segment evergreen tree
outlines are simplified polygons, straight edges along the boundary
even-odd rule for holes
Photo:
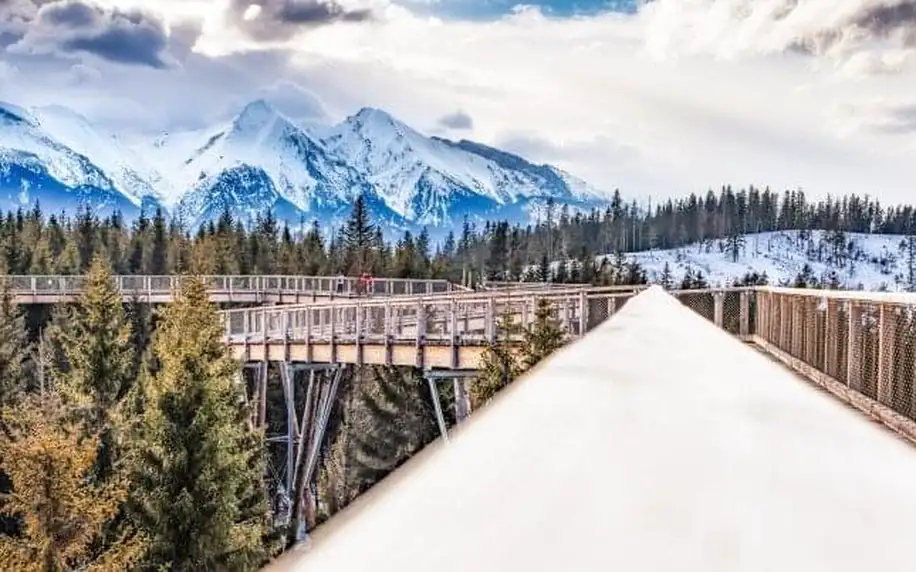
[[[374,242],[375,228],[371,221],[364,196],[360,195],[355,202],[349,218],[343,230],[343,241],[346,252],[347,271],[353,276],[358,276],[372,270],[372,255],[371,250]]]
[[[911,292],[916,292],[916,235],[910,234],[904,238],[900,245],[899,250],[904,257],[906,273],[906,282],[907,290]]]
[[[9,404],[11,399],[23,388],[26,362],[29,354],[29,346],[24,314],[22,310],[14,305],[9,290],[5,284],[0,294],[0,407]]]
[[[92,548],[106,525],[117,512],[127,492],[126,482],[114,480],[101,484],[88,477],[95,468],[99,442],[95,435],[85,436],[82,428],[73,425],[63,403],[52,390],[41,396],[34,395],[27,398],[12,411],[5,411],[5,431],[0,432],[0,463],[13,482],[13,492],[4,497],[3,512],[22,520],[22,534],[18,537],[0,536],[0,562],[10,569],[41,572],[62,572],[66,570],[123,570],[132,568],[142,547],[140,538],[121,538],[107,551],[97,555]]]
[[[545,253],[541,258],[538,274],[538,281],[543,282],[551,282],[551,274],[549,260]]]
[[[563,346],[566,340],[566,333],[557,320],[551,316],[553,307],[549,299],[541,298],[537,300],[534,321],[524,333],[524,340],[522,346],[522,365],[527,370],[534,366],[559,348]]]
[[[483,351],[478,377],[470,384],[469,391],[472,411],[483,406],[504,387],[513,381],[522,371],[513,343],[523,329],[514,320],[512,315],[508,312],[501,316],[497,326],[496,339]]]
[[[99,435],[101,446],[98,458],[97,477],[104,480],[113,469],[117,453],[117,404],[129,389],[133,380],[136,351],[129,344],[131,337],[130,326],[124,313],[122,297],[113,282],[106,262],[98,255],[93,262],[86,280],[85,288],[75,307],[62,339],[63,349],[68,366],[67,375],[62,377],[59,389],[67,401],[79,406],[79,414],[90,433]]]
[[[222,341],[223,329],[214,305],[209,301],[205,285],[199,279],[186,279],[176,300],[164,311],[152,346],[161,366],[146,388],[146,408],[139,428],[133,462],[135,486],[132,492],[131,513],[142,532],[150,539],[142,570],[252,570],[258,568],[269,554],[264,542],[267,535],[267,501],[262,479],[266,468],[261,434],[248,426],[249,411],[244,402],[243,389],[237,382],[238,368]]]
[[[415,372],[407,368],[385,367],[372,367],[371,372],[371,383],[361,385],[360,404],[366,418],[364,429],[356,434],[356,456],[352,469],[364,490],[381,480],[437,436],[438,430],[427,385]]]
[[[670,264],[666,261],[664,265],[662,273],[659,279],[659,284],[666,290],[671,290],[674,286],[672,274]]]

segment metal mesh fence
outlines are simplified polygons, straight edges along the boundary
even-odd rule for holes
[[[682,291],[673,293],[683,304],[709,321],[714,321],[715,302],[714,298],[713,291]]]
[[[870,398],[911,420],[916,420],[916,298],[867,296],[859,294],[782,292],[768,291],[759,294],[759,318],[762,323],[759,334],[765,341],[803,363],[805,367],[825,375],[852,390]]]

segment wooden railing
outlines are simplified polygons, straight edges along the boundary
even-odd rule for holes
[[[757,328],[753,340],[770,353],[843,400],[877,418],[916,442],[916,313],[916,294],[901,294],[762,288],[757,293]]]
[[[580,336],[611,315],[644,287],[594,287],[528,291],[522,290],[493,291],[385,300],[355,300],[349,303],[293,305],[222,311],[228,343],[299,342],[374,343],[396,342],[417,345],[427,343],[486,344],[495,340],[503,317],[508,317],[516,327],[526,328],[531,324],[539,300],[549,300],[553,319],[572,337]],[[752,289],[737,289],[680,291],[672,293],[700,313],[734,333],[746,337],[750,335]],[[730,301],[735,301],[735,316],[726,313]],[[521,332],[509,335],[520,339]]]
[[[235,276],[204,276],[212,295],[220,300],[249,299],[258,302],[258,295],[291,295],[331,297],[351,297],[359,295],[378,296],[412,296],[450,293],[454,290],[453,285],[445,280],[374,278],[368,288],[358,278],[329,276],[239,275]],[[13,296],[23,302],[50,302],[65,301],[79,295],[84,289],[86,276],[15,276],[0,276],[0,284],[6,285]],[[125,297],[135,296],[150,300],[160,300],[168,298],[178,289],[182,276],[171,276],[120,275],[112,277]]]

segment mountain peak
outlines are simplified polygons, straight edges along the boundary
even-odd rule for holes
[[[360,127],[367,128],[371,130],[384,129],[394,129],[400,132],[414,132],[411,128],[387,112],[378,108],[368,107],[363,107],[355,114],[347,119],[345,123],[355,124]]]
[[[238,115],[233,122],[233,130],[239,132],[246,132],[257,131],[280,117],[279,112],[269,103],[263,99],[257,99],[247,104]]]

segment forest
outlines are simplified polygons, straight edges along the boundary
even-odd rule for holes
[[[241,367],[227,352],[217,306],[209,301],[201,274],[377,275],[410,278],[444,278],[459,282],[470,274],[488,279],[634,284],[647,282],[643,270],[623,253],[721,239],[732,245],[746,231],[823,229],[838,237],[847,232],[879,232],[913,236],[913,207],[885,208],[871,199],[853,196],[809,203],[801,192],[778,194],[752,189],[735,192],[726,187],[719,192],[664,203],[645,210],[614,197],[606,211],[579,213],[548,209],[546,219],[525,227],[490,221],[479,228],[470,222],[435,245],[425,231],[388,242],[357,199],[346,226],[325,230],[316,223],[290,228],[267,213],[248,227],[227,214],[193,233],[158,211],[128,224],[117,215],[100,220],[84,209],[72,217],[43,213],[39,207],[6,214],[0,222],[0,274],[86,274],[87,286],[76,302],[47,308],[17,307],[5,289],[0,300],[0,561],[18,570],[255,570],[298,538],[289,518],[282,518],[284,497],[277,483],[278,453],[264,439],[283,424],[283,402],[273,369],[268,400],[272,427],[254,426]],[[322,446],[316,482],[308,489],[307,526],[314,527],[353,501],[439,435],[429,390],[417,369],[400,367],[351,367],[346,370]],[[506,340],[521,327],[505,315],[495,341],[487,348],[478,378],[471,385],[472,409],[486,407],[499,390],[565,343],[566,335],[541,304],[518,349]],[[172,304],[156,307],[122,298],[111,277],[115,274],[178,274],[190,275]],[[680,287],[703,287],[703,276],[691,273]],[[442,390],[439,397],[450,412],[451,392]],[[746,283],[764,282],[766,277],[746,276]]]
[[[846,232],[916,235],[916,212],[912,206],[885,207],[872,198],[853,195],[810,202],[801,190],[781,194],[752,187],[736,191],[726,186],[717,193],[695,194],[643,208],[615,193],[604,210],[574,212],[548,204],[543,218],[524,226],[501,221],[465,222],[462,227],[434,244],[425,230],[416,234],[406,231],[396,239],[386,240],[380,228],[369,220],[362,198],[357,199],[348,222],[337,229],[324,228],[316,221],[291,227],[266,213],[247,225],[227,213],[193,232],[160,211],[144,214],[129,224],[118,214],[100,220],[86,209],[72,215],[42,213],[39,206],[6,214],[0,221],[0,274],[84,274],[96,254],[105,259],[115,274],[161,275],[179,273],[213,274],[360,275],[365,272],[378,276],[409,278],[445,278],[459,283],[465,278],[594,283],[599,285],[642,283],[646,273],[623,253],[717,240],[724,240],[730,253],[744,247],[745,233],[790,230],[822,230],[831,232],[831,243],[842,244]],[[551,264],[564,259],[568,264]]]
[[[191,273],[172,303],[156,307],[123,298],[112,278],[113,269],[100,234],[91,253],[85,289],[75,302],[51,307],[17,307],[7,289],[0,296],[0,562],[16,570],[54,572],[69,570],[255,570],[300,538],[299,520],[313,528],[346,506],[439,435],[429,388],[415,367],[347,367],[323,443],[316,482],[306,490],[298,514],[289,514],[289,496],[276,477],[283,462],[265,437],[285,426],[284,402],[276,370],[268,369],[268,427],[255,426],[242,367],[228,354],[217,306],[209,301],[205,283]],[[480,374],[470,390],[473,408],[485,407],[500,389],[562,345],[567,337],[552,318],[546,301],[540,305],[519,349],[506,339],[519,328],[504,316],[496,340],[486,349]],[[376,254],[368,242],[348,253],[358,264]],[[450,391],[439,389],[450,425],[455,423]]]

